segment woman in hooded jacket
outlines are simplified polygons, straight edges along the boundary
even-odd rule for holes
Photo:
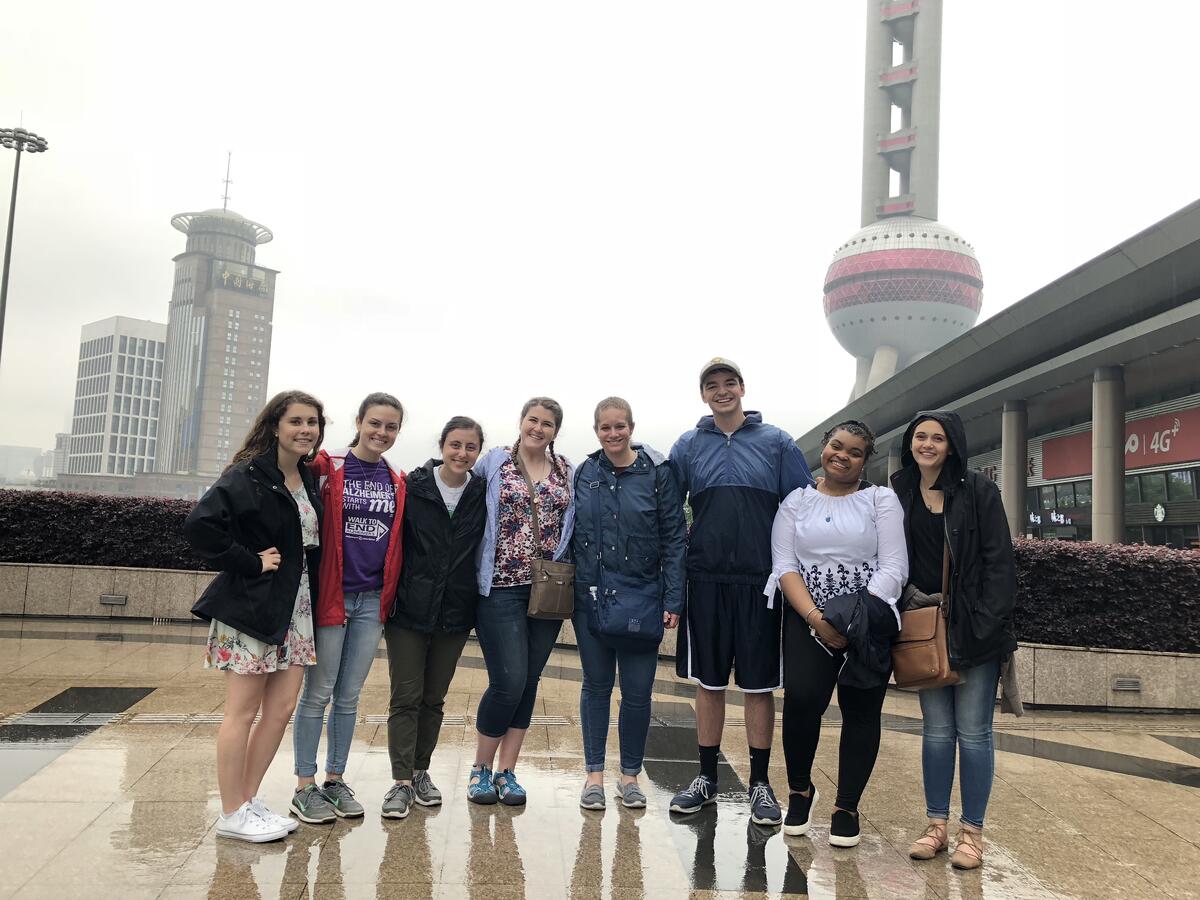
[[[904,597],[908,608],[942,602],[944,557],[949,561],[949,619],[947,632],[951,667],[960,675],[957,684],[919,691],[923,722],[922,765],[928,827],[909,849],[912,859],[931,859],[948,848],[947,825],[957,746],[962,800],[961,827],[951,861],[956,868],[971,869],[981,866],[984,847],[981,833],[994,775],[993,715],[1001,666],[1017,647],[1012,624],[1016,582],[1012,541],[997,485],[966,467],[966,435],[959,415],[946,411],[920,412],[907,429],[902,445],[902,468],[890,479],[904,509],[910,576]]]
[[[440,456],[407,474],[407,494],[403,525],[404,566],[394,606],[385,628],[391,689],[388,722],[388,748],[394,782],[384,797],[381,813],[384,818],[406,819],[414,803],[427,807],[439,805],[443,797],[427,772],[443,720],[444,700],[475,618],[479,595],[474,560],[484,532],[486,481],[472,472],[485,440],[481,426],[473,419],[457,415],[444,425],[439,441]]]

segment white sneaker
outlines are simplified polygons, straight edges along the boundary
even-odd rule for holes
[[[250,802],[246,802],[231,814],[219,816],[216,829],[219,836],[255,843],[267,842],[282,839],[288,835],[287,829],[261,818],[253,809]]]
[[[260,818],[284,828],[290,833],[295,831],[299,826],[299,821],[273,812],[259,797],[253,797],[250,802],[250,807]]]

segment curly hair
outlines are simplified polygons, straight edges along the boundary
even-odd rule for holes
[[[875,436],[871,429],[863,422],[856,420],[847,420],[835,425],[824,434],[821,443],[822,450],[836,432],[843,430],[850,434],[863,440],[866,445],[864,459],[868,459],[873,455],[875,448]]]

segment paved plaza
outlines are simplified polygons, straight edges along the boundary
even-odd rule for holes
[[[364,819],[301,828],[284,842],[254,846],[216,838],[215,734],[223,700],[222,677],[201,667],[202,626],[0,618],[0,898],[459,898],[682,898],[790,896],[878,898],[1200,897],[1200,717],[1034,712],[1021,719],[998,716],[997,778],[988,817],[989,854],[981,872],[957,873],[945,859],[913,864],[904,851],[922,826],[919,713],[915,696],[893,691],[886,700],[882,753],[861,807],[864,838],[856,850],[833,850],[826,841],[830,805],[821,799],[812,837],[793,838],[750,824],[744,788],[748,769],[740,705],[730,705],[719,804],[681,821],[667,813],[668,798],[697,771],[691,688],[675,679],[671,663],[660,664],[644,781],[650,808],[586,813],[577,806],[583,766],[578,716],[579,662],[573,650],[557,650],[548,667],[520,769],[531,798],[527,808],[475,807],[465,800],[465,774],[473,755],[472,713],[487,680],[477,644],[469,643],[446,702],[447,719],[431,772],[446,796],[446,804],[399,821],[380,819],[377,806],[391,781],[386,745],[387,666],[381,654],[367,683],[346,778],[369,810]],[[823,797],[833,797],[839,717],[835,706],[827,717],[814,775]],[[289,731],[262,791],[276,810],[285,809],[293,782]],[[786,785],[778,734],[771,777],[782,798]],[[609,759],[617,759],[614,725]]]

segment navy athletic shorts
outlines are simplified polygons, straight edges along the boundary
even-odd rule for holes
[[[688,580],[684,613],[681,617],[676,654],[678,675],[711,690],[721,690],[727,687],[732,671],[737,689],[749,693],[769,692],[782,686],[781,642],[782,598],[777,592],[772,609],[759,586]]]

